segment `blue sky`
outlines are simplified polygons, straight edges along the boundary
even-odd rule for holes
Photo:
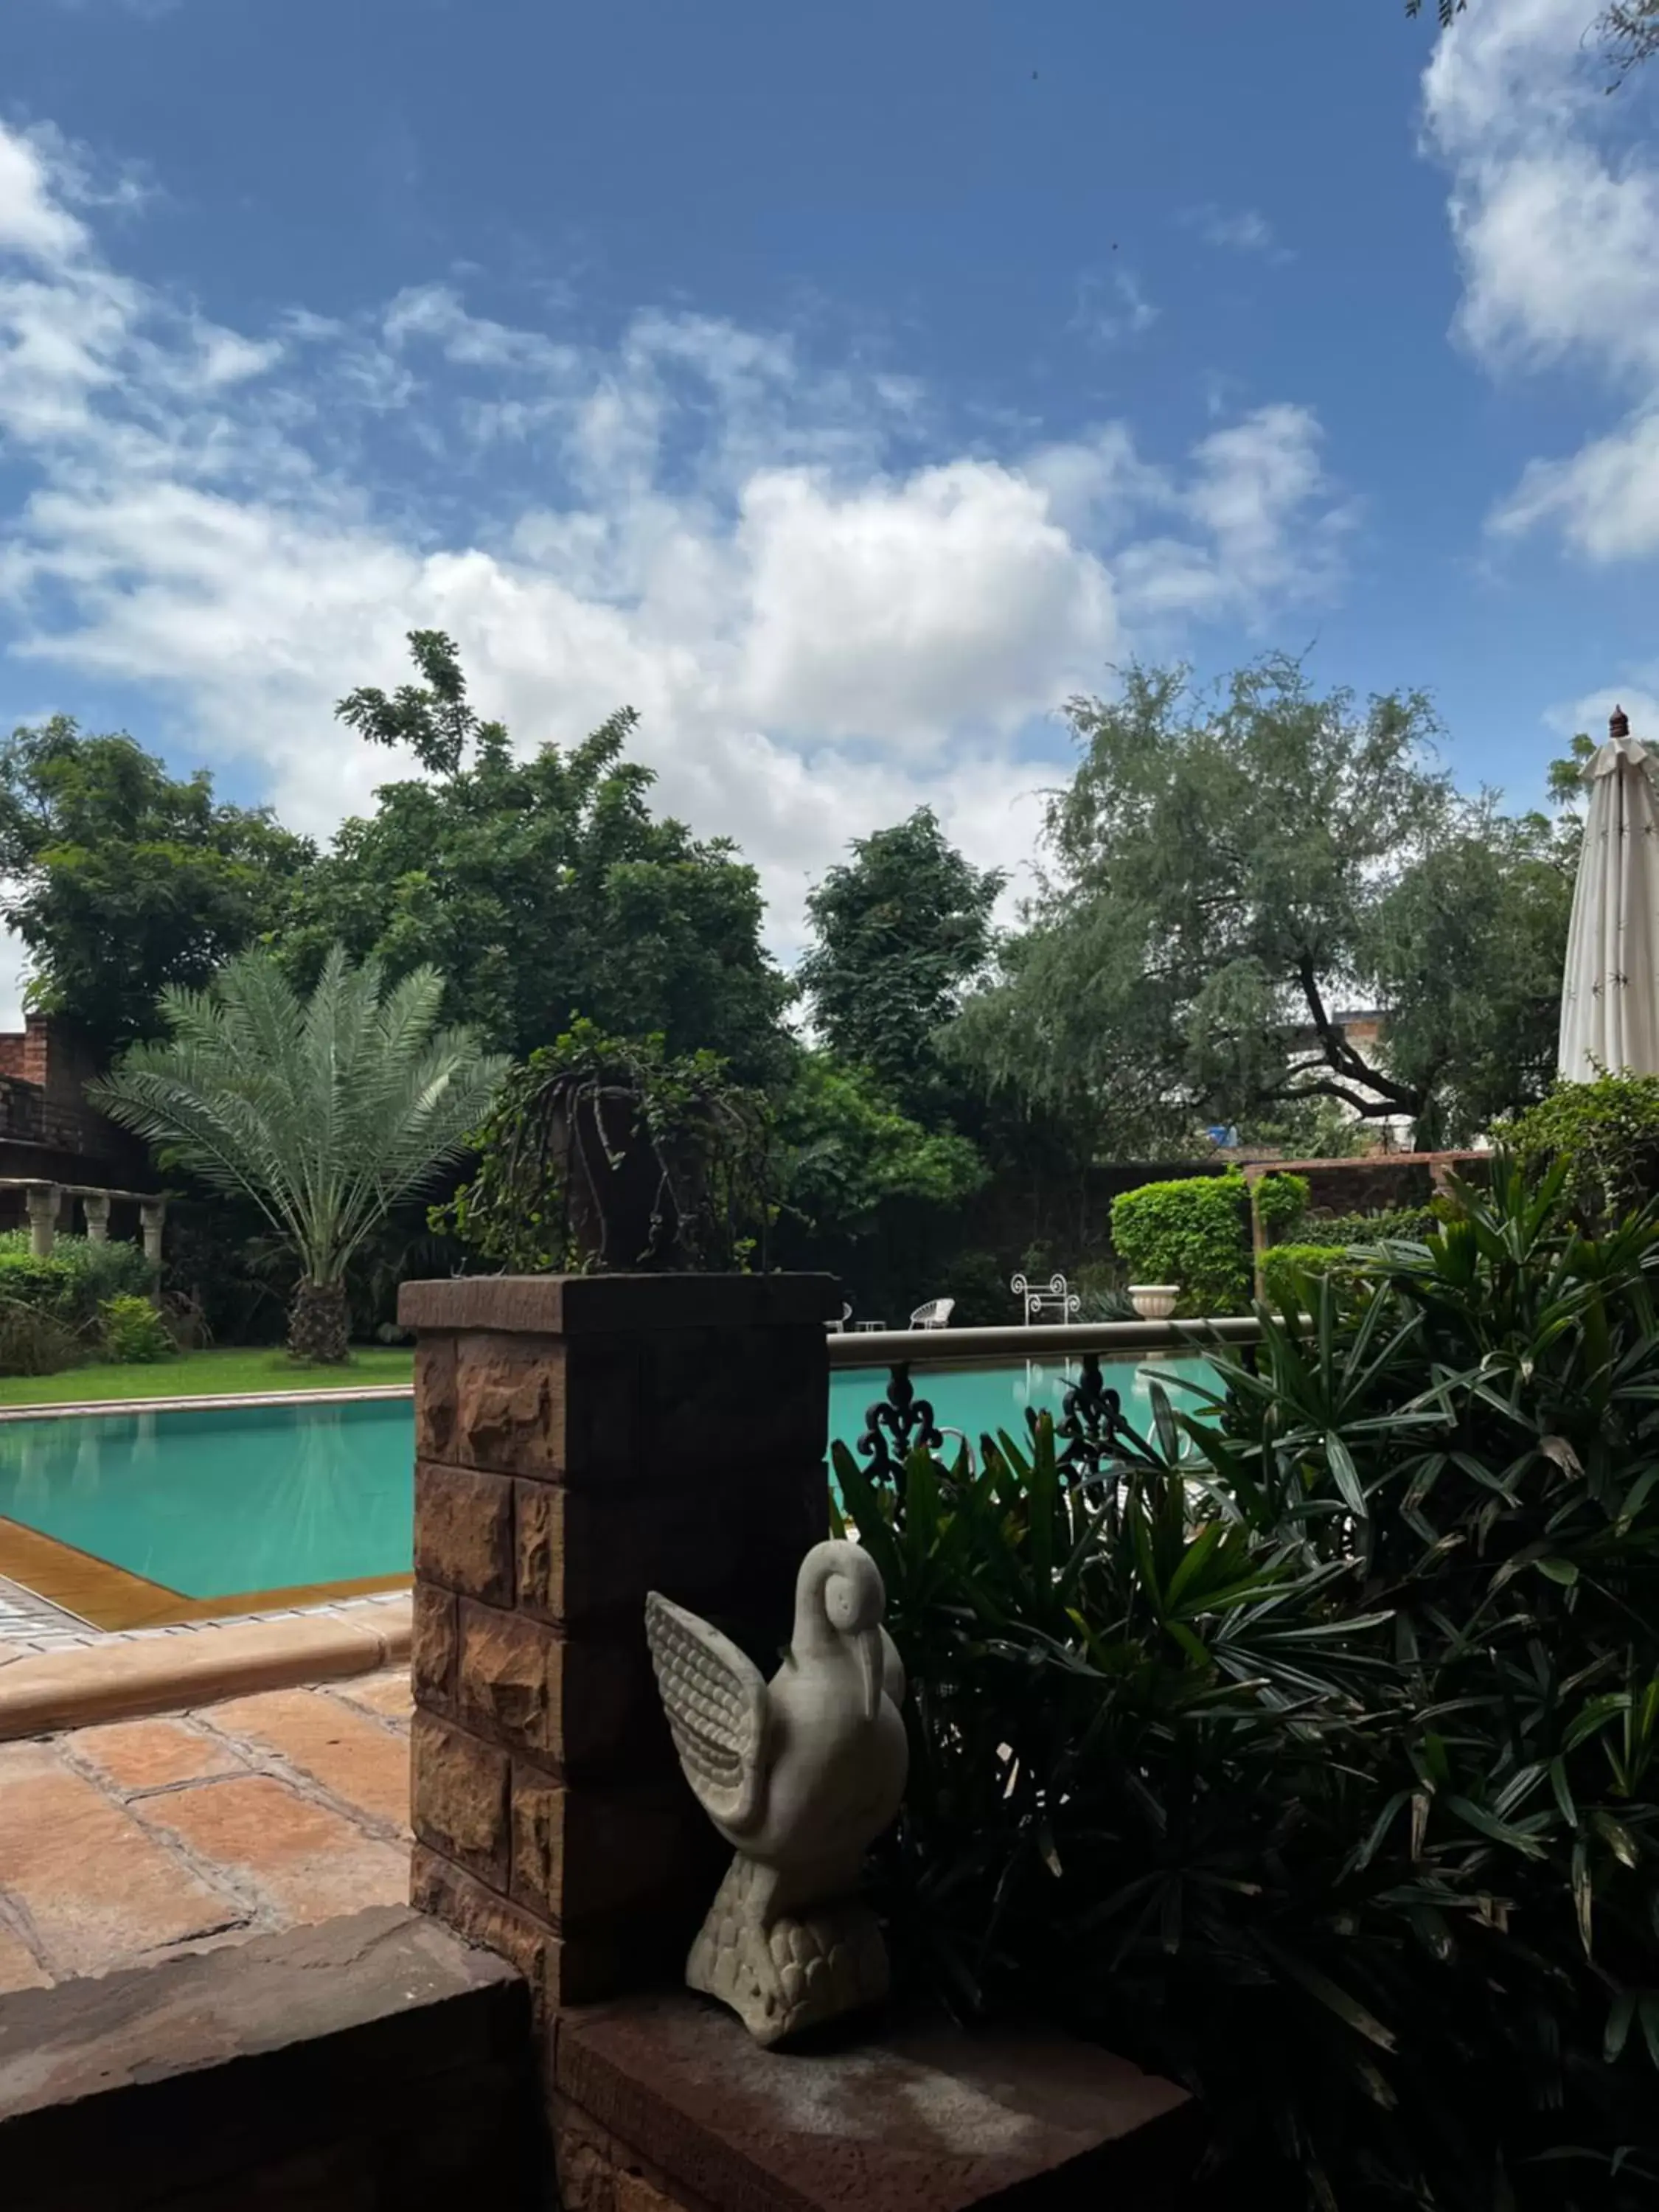
[[[324,833],[386,772],[329,714],[350,684],[400,679],[404,630],[433,623],[459,636],[480,701],[525,739],[575,736],[626,699],[674,810],[738,838],[764,871],[780,948],[796,942],[804,887],[852,836],[930,799],[976,857],[1014,865],[1030,848],[1038,789],[1066,752],[1052,708],[1131,655],[1182,655],[1212,675],[1267,647],[1307,647],[1319,683],[1432,691],[1456,773],[1531,801],[1559,739],[1620,697],[1659,737],[1659,173],[1650,156],[1659,70],[1608,100],[1580,42],[1594,0],[1478,0],[1443,41],[1389,0],[851,0],[834,10],[623,0],[586,9],[519,0],[8,0],[0,50],[0,712],[114,726]]]

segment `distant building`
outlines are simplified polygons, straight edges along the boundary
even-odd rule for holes
[[[97,1112],[86,1097],[85,1085],[101,1070],[70,1035],[47,1016],[31,1013],[21,1030],[0,1032],[0,1179],[16,1177],[142,1191],[161,1188],[149,1149],[143,1142]],[[0,1192],[0,1224],[13,1225],[22,1218],[21,1193]]]

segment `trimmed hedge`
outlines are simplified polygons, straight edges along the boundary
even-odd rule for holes
[[[1115,1200],[1111,1212],[1113,1242],[1133,1282],[1180,1285],[1179,1314],[1198,1317],[1242,1313],[1250,1305],[1253,1270],[1248,1184],[1243,1173],[1235,1170],[1218,1175],[1146,1184]],[[1305,1208],[1309,1189],[1304,1179],[1289,1174],[1262,1176],[1257,1192],[1258,1212],[1269,1233],[1291,1226]]]
[[[1455,1214],[1455,1209],[1441,1201],[1438,1209],[1433,1205],[1419,1208],[1402,1208],[1312,1219],[1306,1224],[1308,1231],[1323,1246],[1338,1247],[1372,1244],[1385,1241],[1421,1242],[1443,1224],[1448,1214]]]

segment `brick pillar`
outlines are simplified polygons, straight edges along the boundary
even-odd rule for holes
[[[827,1532],[827,1318],[840,1310],[841,1290],[831,1277],[599,1276],[471,1279],[405,1285],[398,1319],[416,1334],[413,1775],[414,1903],[518,1962],[545,2008],[599,2001],[635,1987],[675,1982],[727,1856],[681,1777],[656,1692],[643,1632],[644,1595],[654,1587],[714,1620],[769,1673],[789,1632],[795,1571],[805,1552]]]
[[[88,1242],[104,1243],[108,1241],[111,1200],[107,1194],[82,1193],[82,1200]]]

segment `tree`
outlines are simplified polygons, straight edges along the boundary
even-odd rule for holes
[[[126,734],[83,735],[71,719],[58,715],[41,726],[18,727],[0,749],[0,872],[9,885],[0,912],[31,954],[28,1004],[67,1020],[101,1056],[155,1030],[158,995],[166,985],[200,988],[228,959],[273,926],[289,888],[315,857],[310,842],[281,829],[267,810],[216,803],[205,770],[178,781]]]
[[[975,869],[945,837],[932,808],[922,807],[903,822],[854,842],[852,861],[830,869],[806,902],[816,939],[797,966],[796,980],[810,1004],[817,1030],[843,1060],[868,1068],[904,1112],[927,1119],[949,1109],[951,1085],[936,1048],[935,1035],[957,1012],[963,990],[982,971],[992,945],[992,912],[1006,878],[998,871]]]
[[[1183,671],[1130,670],[1120,700],[1074,699],[1066,711],[1083,758],[1045,820],[1049,866],[1023,932],[1005,948],[999,980],[967,1004],[949,1042],[985,1079],[1055,1109],[1100,1146],[1142,1156],[1188,1142],[1195,1121],[1248,1122],[1328,1098],[1366,1121],[1408,1115],[1425,1139],[1466,1133],[1499,1106],[1526,1103],[1543,1081],[1571,896],[1571,845],[1539,817],[1507,820],[1488,798],[1464,799],[1431,761],[1432,712],[1420,695],[1376,698],[1361,710],[1346,692],[1316,697],[1296,662],[1279,657],[1240,670],[1214,701],[1194,697]],[[1367,1054],[1345,1030],[1338,1009],[1358,998],[1386,1016],[1387,1052]]]
[[[623,756],[637,717],[625,708],[569,750],[546,743],[527,758],[516,757],[506,727],[474,714],[453,642],[440,632],[412,631],[409,641],[422,684],[355,691],[339,704],[339,717],[373,744],[410,746],[424,773],[380,787],[374,816],[344,823],[333,848],[299,888],[284,954],[299,980],[308,980],[334,941],[399,975],[430,960],[446,977],[445,1016],[471,1024],[490,1047],[526,1057],[586,1018],[614,1036],[662,1038],[669,1053],[714,1050],[746,1082],[769,1073],[783,1048],[778,1018],[788,990],[761,943],[762,902],[757,877],[728,839],[696,840],[682,823],[650,814],[651,769]]]
[[[444,981],[434,967],[422,966],[389,987],[377,961],[354,968],[338,946],[328,952],[314,989],[302,1000],[267,949],[252,948],[228,964],[205,993],[168,986],[160,1001],[167,1040],[135,1044],[111,1075],[88,1087],[98,1107],[215,1190],[250,1197],[299,1263],[300,1278],[290,1311],[289,1348],[296,1359],[337,1364],[348,1357],[347,1263],[396,1203],[428,1186],[436,1168],[461,1153],[506,1074],[507,1062],[482,1054],[469,1031],[439,1027]]]
[[[1659,0],[1613,0],[1590,26],[1599,36],[1603,57],[1614,67],[1616,84],[1633,68],[1659,53]],[[1435,0],[1435,12],[1440,29],[1446,30],[1467,7],[1469,0]],[[1425,0],[1404,0],[1406,15],[1415,18],[1425,12]]]
[[[787,1203],[810,1229],[829,1240],[854,1238],[867,1231],[880,1208],[890,1200],[909,1200],[945,1209],[959,1206],[988,1180],[985,1164],[971,1141],[949,1129],[929,1129],[900,1111],[870,1073],[819,1050],[802,1053],[792,1085],[778,1107],[781,1192]]]

